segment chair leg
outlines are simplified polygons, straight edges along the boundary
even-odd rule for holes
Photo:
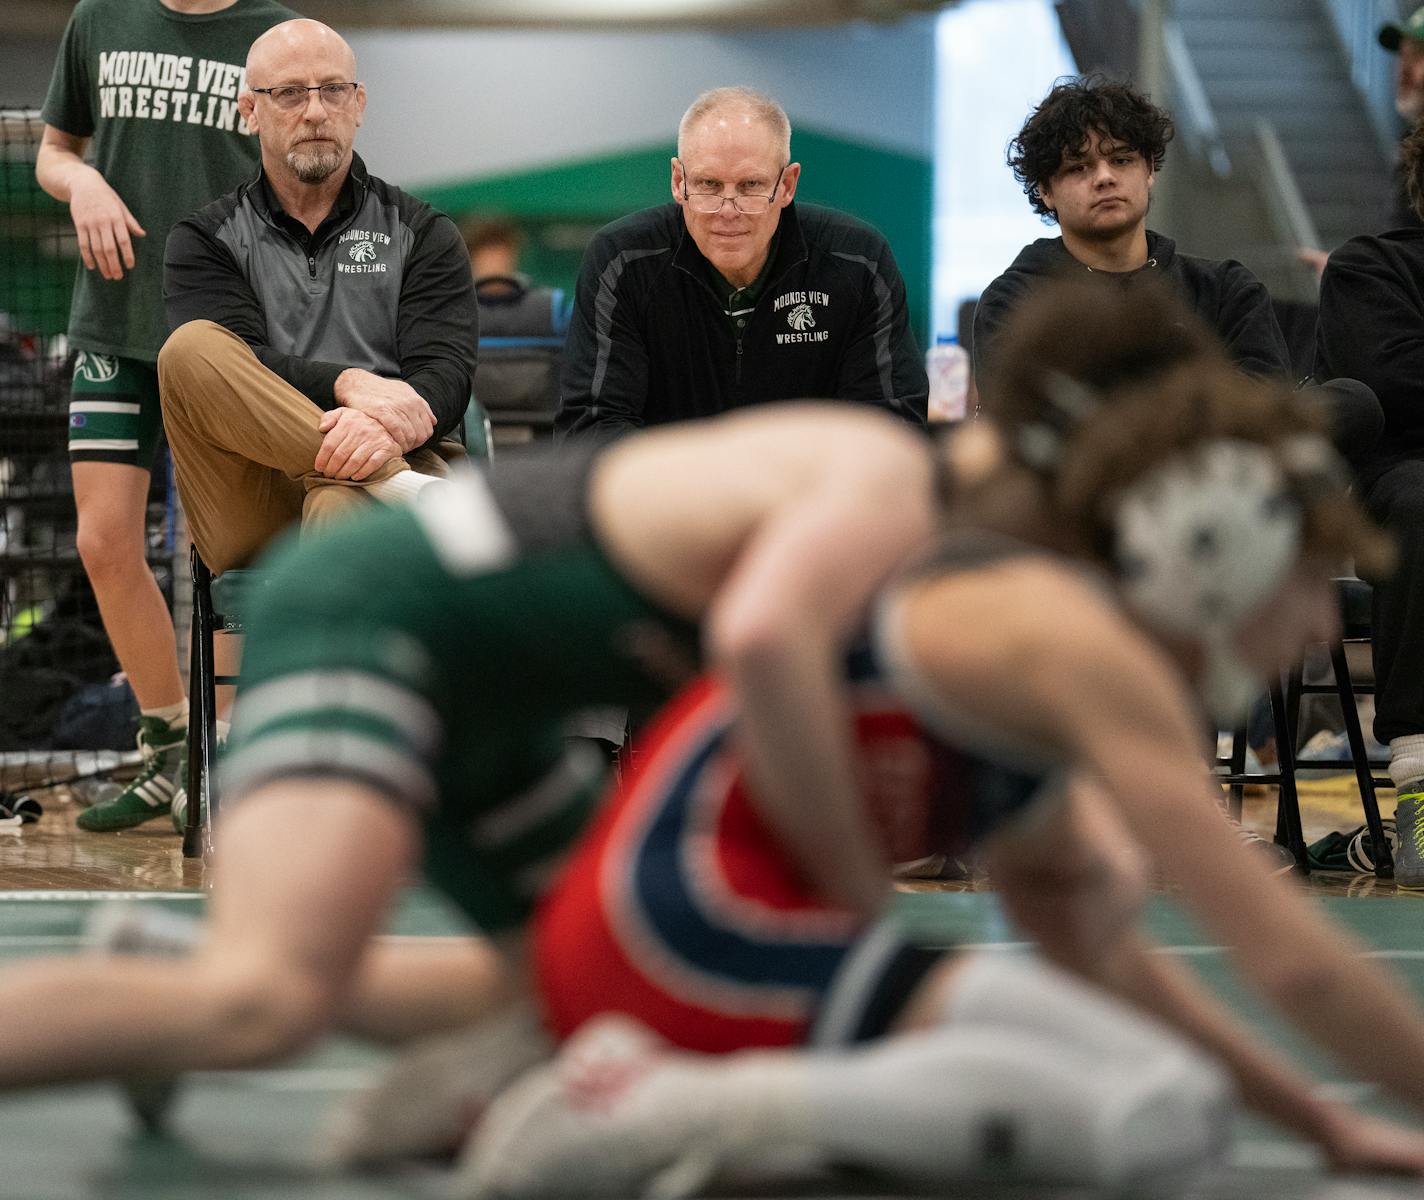
[[[1374,784],[1372,768],[1368,756],[1343,642],[1336,642],[1330,647],[1333,673],[1366,823],[1374,849],[1375,873],[1378,878],[1392,878],[1394,871],[1392,852],[1383,831]]]
[[[1270,699],[1276,742],[1280,780],[1278,796],[1276,841],[1290,849],[1302,874],[1310,872],[1296,787],[1295,733],[1298,726],[1290,720],[1293,712],[1298,714],[1301,667],[1292,669],[1289,690],[1284,692],[1278,679],[1270,688]]]
[[[193,589],[193,610],[190,655],[190,711],[188,777],[187,781],[188,803],[183,842],[183,857],[200,858],[205,851],[205,816],[211,821],[210,778],[215,739],[215,672],[213,650],[214,621],[211,592],[211,572],[193,547],[190,554]]]
[[[1239,777],[1244,774],[1247,746],[1247,729],[1243,726],[1233,732],[1229,768],[1231,775]],[[1228,787],[1228,811],[1235,820],[1239,821],[1242,815],[1244,791],[1244,784],[1236,783]]]

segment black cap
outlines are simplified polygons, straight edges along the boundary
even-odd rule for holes
[[[1390,52],[1397,52],[1405,37],[1424,42],[1424,7],[1419,7],[1402,23],[1387,23],[1380,28],[1378,38],[1380,45]]]

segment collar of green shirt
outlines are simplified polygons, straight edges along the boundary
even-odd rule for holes
[[[779,230],[773,237],[768,249],[767,257],[757,277],[745,287],[737,288],[727,280],[708,262],[707,269],[710,284],[722,303],[723,310],[735,330],[742,328],[750,317],[750,313],[768,284],[776,258],[780,235]]]

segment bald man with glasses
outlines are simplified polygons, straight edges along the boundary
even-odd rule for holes
[[[261,169],[257,176],[173,228],[165,258],[165,303],[172,332],[157,361],[164,420],[193,540],[214,572],[243,564],[289,524],[327,523],[372,502],[407,500],[443,471],[458,444],[452,441],[468,404],[477,338],[477,312],[464,245],[451,219],[373,175],[352,148],[368,100],[350,46],[332,29],[313,20],[293,20],[276,26],[252,44],[239,109],[261,144]]]
[[[672,203],[632,214],[601,229],[587,250],[576,291],[556,426],[563,435],[591,431],[609,433],[711,415],[769,401],[814,397],[875,404],[919,426],[925,425],[928,386],[923,362],[908,323],[904,284],[887,242],[874,228],[833,210],[794,203],[801,167],[790,159],[790,124],[782,107],[769,97],[745,88],[722,88],[700,95],[681,120],[671,171]]]

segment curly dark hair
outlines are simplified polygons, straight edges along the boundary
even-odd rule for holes
[[[1045,99],[1035,108],[1016,137],[1009,143],[1007,161],[1033,207],[1049,224],[1057,219],[1044,202],[1038,185],[1055,175],[1065,158],[1086,146],[1094,132],[1103,133],[1139,152],[1155,172],[1161,168],[1168,143],[1174,135],[1174,124],[1166,111],[1153,105],[1148,97],[1127,84],[1111,81],[1100,75],[1060,78]]]
[[[1400,158],[1410,206],[1424,221],[1424,118],[1421,118],[1410,130],[1401,143]]]

